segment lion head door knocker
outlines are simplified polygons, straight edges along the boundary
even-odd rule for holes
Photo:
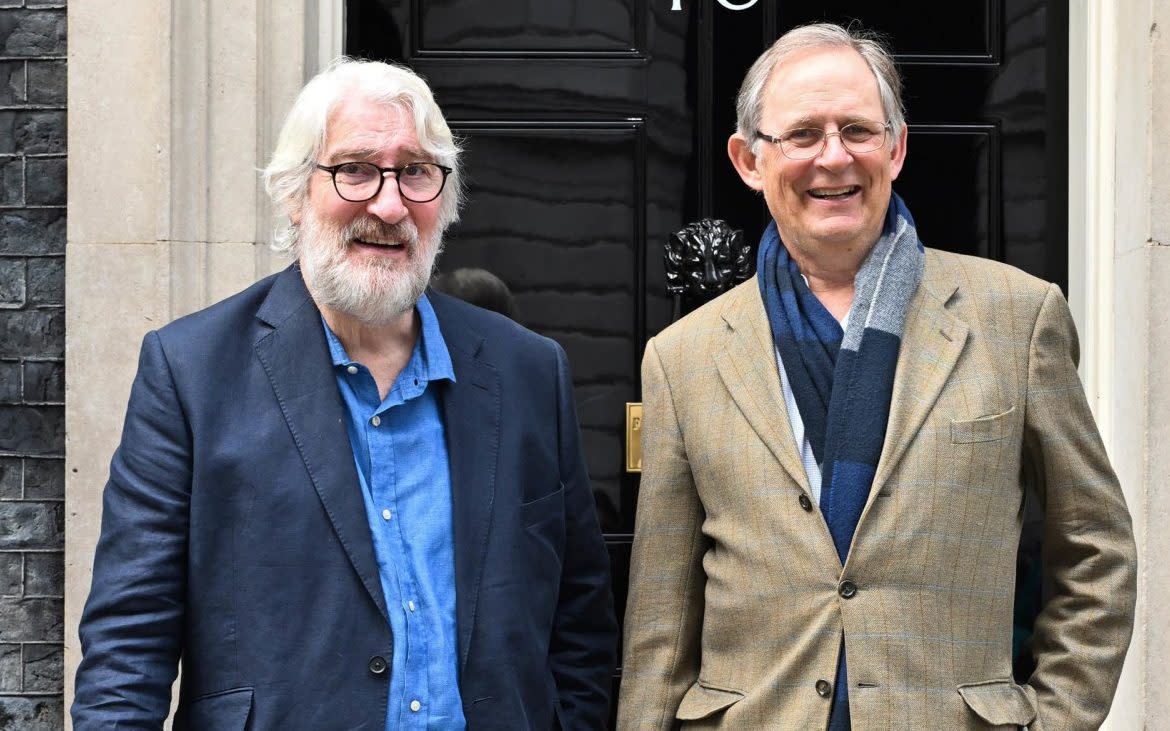
[[[754,265],[749,244],[744,244],[742,230],[732,229],[725,221],[716,219],[703,219],[686,226],[670,236],[665,248],[665,260],[667,291],[675,297],[675,319],[681,314],[682,298],[686,298],[696,306],[709,300],[751,277]]]

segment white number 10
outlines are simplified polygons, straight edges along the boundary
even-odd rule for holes
[[[749,8],[756,4],[757,0],[746,0],[738,4],[733,3],[728,0],[717,0],[720,5],[730,10],[741,10]],[[673,11],[681,11],[681,0],[674,0],[671,9]]]

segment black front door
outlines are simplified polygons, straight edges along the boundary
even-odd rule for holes
[[[1066,278],[1067,6],[1048,0],[925,0],[800,3],[765,0],[348,0],[345,47],[347,54],[406,63],[428,79],[455,132],[465,139],[469,202],[461,222],[450,231],[440,268],[483,267],[503,278],[516,297],[521,323],[562,343],[571,360],[582,430],[598,510],[611,552],[619,617],[623,614],[638,478],[624,469],[625,402],[639,401],[639,363],[645,340],[671,322],[672,306],[665,289],[663,247],[670,233],[702,217],[724,218],[755,244],[768,217],[761,199],[743,186],[725,157],[726,138],[734,128],[734,98],[746,68],[777,36],[795,25],[822,20],[860,23],[888,34],[904,77],[909,126],[908,161],[894,188],[907,200],[926,245],[1003,260],[1062,285]]]

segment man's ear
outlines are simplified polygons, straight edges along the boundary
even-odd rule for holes
[[[901,132],[894,147],[891,151],[891,180],[897,179],[906,158],[908,133],[907,126],[903,124]]]
[[[762,191],[764,186],[764,177],[762,172],[759,168],[759,158],[751,151],[751,144],[740,133],[736,132],[729,137],[727,151],[733,166],[746,185],[753,190]]]

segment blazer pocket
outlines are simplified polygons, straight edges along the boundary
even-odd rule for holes
[[[561,518],[564,513],[564,484],[559,482],[558,489],[551,493],[529,502],[520,504],[519,511],[521,522],[527,527],[531,527],[551,518]]]
[[[1006,437],[1012,430],[1015,405],[1006,411],[998,414],[980,417],[976,419],[963,421],[951,421],[951,435],[952,443],[971,443],[995,441]]]
[[[675,715],[676,720],[697,720],[709,717],[728,708],[743,699],[746,695],[741,691],[728,688],[713,686],[698,680],[685,694]]]
[[[981,719],[991,725],[1024,727],[1031,725],[1036,718],[1036,706],[1024,688],[1007,679],[958,685],[957,690],[970,710]]]
[[[243,731],[246,727],[252,709],[253,695],[253,688],[240,688],[220,692],[201,697],[192,702],[188,710],[186,727],[194,730],[207,731]]]

